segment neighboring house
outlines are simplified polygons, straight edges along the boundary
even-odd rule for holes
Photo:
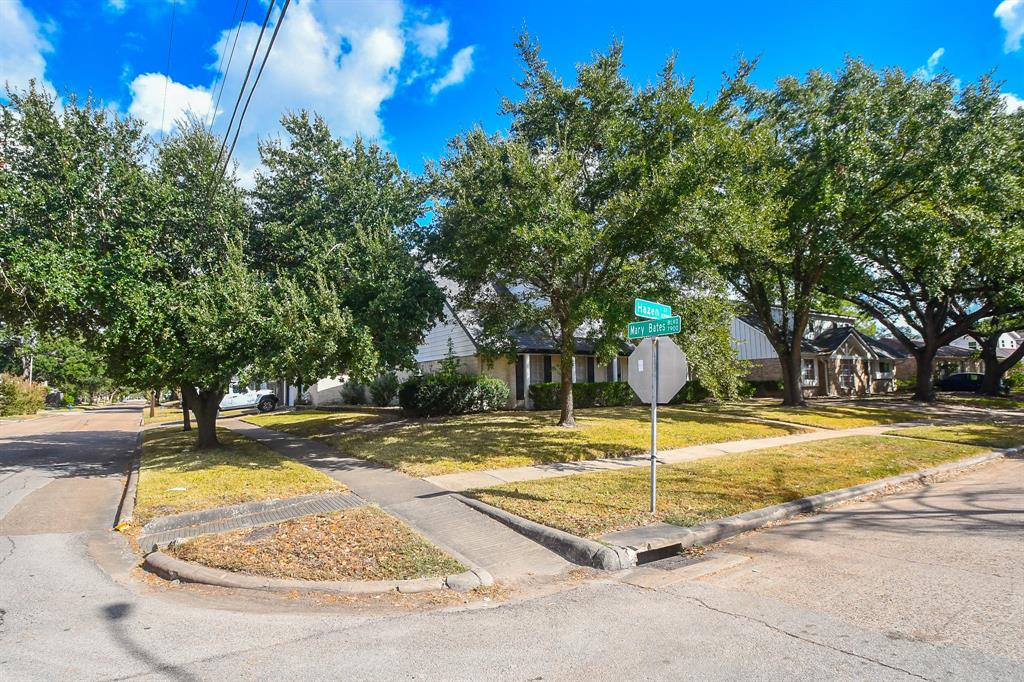
[[[501,379],[510,386],[509,408],[531,408],[529,386],[540,383],[559,381],[561,369],[559,355],[555,342],[548,336],[540,333],[515,335],[516,357],[514,362],[503,356],[490,361],[482,356],[476,340],[478,333],[475,325],[469,316],[460,316],[446,301],[443,318],[428,333],[414,356],[418,370],[425,374],[437,372],[449,352],[449,341],[452,354],[459,360],[461,372],[483,374]],[[575,383],[627,380],[629,348],[625,347],[616,360],[609,363],[600,363],[594,353],[593,344],[583,339],[577,339],[573,362],[569,369]]]
[[[1009,355],[1014,350],[1024,344],[1024,332],[1008,332],[1001,335],[998,342],[998,350],[1003,351],[1010,351],[1004,354]],[[950,343],[951,346],[967,348],[974,351],[980,350],[980,346],[976,340],[969,335],[965,335]]]
[[[855,318],[823,313],[812,313],[801,349],[803,390],[806,396],[842,396],[890,393],[896,390],[895,378],[897,365],[906,355],[896,352],[878,339],[859,332],[854,326]],[[781,363],[756,316],[743,315],[733,319],[731,331],[740,359],[751,362],[753,368],[746,378],[752,381],[781,381],[783,376]]]

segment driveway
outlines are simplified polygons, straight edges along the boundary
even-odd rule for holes
[[[125,571],[109,523],[117,502],[119,474],[134,443],[133,413],[113,410],[37,421],[0,432],[0,501],[0,665],[4,681],[47,679],[165,679],[544,680],[624,678],[675,679],[754,679],[1007,680],[1024,678],[1021,589],[1024,552],[1024,461],[999,461],[960,478],[753,534],[726,544],[725,550],[751,559],[719,574],[651,589],[629,585],[613,575],[536,590],[468,607],[410,607],[376,602],[323,604],[153,583]]]

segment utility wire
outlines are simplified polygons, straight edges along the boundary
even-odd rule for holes
[[[164,126],[168,85],[170,81],[170,67],[172,51],[173,37],[176,13],[176,0],[172,0],[172,10],[170,27],[165,71],[164,75],[165,79],[161,112],[160,131],[161,140],[163,140],[164,134]]]
[[[224,60],[229,32],[225,32],[224,43],[222,49],[220,65],[217,70],[222,74],[219,91],[215,103],[211,97],[211,106],[207,116],[208,126],[212,129],[214,119],[222,97],[230,70],[242,25],[246,13],[249,0],[245,0],[241,15],[237,17],[238,24],[235,31],[235,35],[227,61],[227,65],[224,69]],[[234,23],[240,0],[236,0],[232,15],[231,23]]]
[[[253,66],[266,28],[269,22],[276,0],[270,0],[267,13],[264,20],[239,92],[233,110],[229,123],[225,132],[225,136],[222,142],[214,168],[219,170],[227,142],[231,133],[241,100],[244,95]],[[217,178],[221,173],[217,173]]]
[[[224,169],[218,176],[225,172],[238,140],[244,118],[255,90],[266,65],[282,24],[291,0],[285,0],[284,4],[278,18],[269,43],[247,98],[240,117],[230,149],[224,163]]]

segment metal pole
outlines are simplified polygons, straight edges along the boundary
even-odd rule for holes
[[[650,513],[654,513],[656,509],[656,497],[657,493],[656,484],[657,431],[658,378],[658,341],[656,336],[653,340],[652,361],[652,388],[651,411],[651,443],[650,466]]]

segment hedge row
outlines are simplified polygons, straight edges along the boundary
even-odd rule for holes
[[[573,383],[573,403],[576,408],[619,406],[631,405],[634,400],[634,394],[626,382],[597,382],[593,383]],[[561,385],[557,382],[531,384],[529,391],[533,407],[540,410],[557,409],[560,405],[560,395]]]
[[[0,416],[25,415],[34,414],[44,407],[46,395],[46,388],[39,384],[31,384],[26,380],[10,374],[2,374],[0,378]]]
[[[405,413],[416,416],[437,416],[492,411],[506,407],[510,395],[509,386],[503,381],[489,376],[434,374],[411,378],[401,385],[398,392],[399,403]]]

